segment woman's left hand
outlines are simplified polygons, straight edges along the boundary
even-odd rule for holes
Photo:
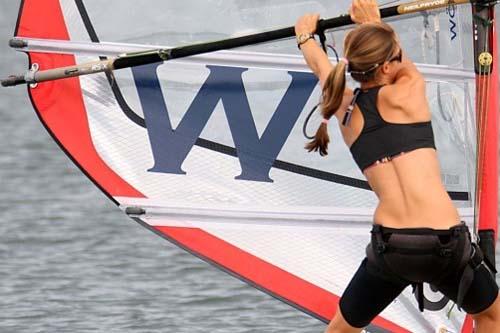
[[[316,32],[317,26],[320,16],[319,14],[305,14],[297,20],[295,27],[295,32],[297,36],[301,34],[313,34]]]
[[[380,12],[376,0],[353,0],[353,1],[349,10],[349,13],[353,22],[359,24],[375,22],[381,22]]]

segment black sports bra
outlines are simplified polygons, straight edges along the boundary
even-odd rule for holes
[[[362,91],[358,91],[355,95],[353,103],[357,104],[364,118],[364,126],[359,136],[351,146],[350,149],[352,155],[357,164],[362,171],[368,167],[374,164],[391,160],[394,156],[420,148],[432,148],[436,149],[434,139],[431,122],[422,122],[403,124],[390,123],[383,120],[376,106],[377,98],[381,86]]]

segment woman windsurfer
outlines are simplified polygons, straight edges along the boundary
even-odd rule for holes
[[[392,28],[381,21],[376,0],[354,0],[349,13],[358,26],[346,35],[344,43],[344,57],[334,67],[314,39],[319,15],[307,14],[300,18],[295,27],[298,44],[308,65],[319,79],[323,90],[322,112],[323,120],[313,140],[305,148],[326,155],[329,141],[327,125],[332,115],[337,118],[344,141],[349,146],[354,159],[364,174],[380,201],[375,212],[371,243],[367,248],[367,255],[347,287],[339,303],[339,309],[325,332],[358,332],[367,325],[409,285],[414,285],[417,292],[422,293],[422,282],[430,283],[474,318],[477,332],[500,332],[500,302],[497,285],[492,274],[483,262],[479,248],[471,242],[468,229],[460,220],[459,215],[442,183],[431,123],[431,115],[426,97],[425,82],[415,65],[406,57]],[[354,91],[346,87],[346,71],[360,84],[360,89]],[[420,295],[420,309],[423,302]]]

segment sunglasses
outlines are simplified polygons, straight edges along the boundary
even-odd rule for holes
[[[402,54],[402,50],[400,47],[398,54],[388,60],[388,62],[392,62],[395,61],[402,62],[402,58],[403,52]]]
[[[376,64],[367,70],[363,71],[355,71],[351,70],[348,66],[348,72],[350,72],[352,74],[356,74],[365,75],[373,71],[379,67],[380,66],[384,64],[384,62],[381,63],[377,64]],[[403,55],[401,47],[399,51],[394,57],[393,57],[387,60],[387,62],[391,62],[395,61],[402,62],[402,57]]]

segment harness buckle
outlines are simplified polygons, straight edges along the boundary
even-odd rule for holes
[[[378,254],[379,253],[380,254],[384,253],[386,249],[386,245],[382,243],[378,243],[376,246]]]
[[[475,270],[483,263],[484,259],[480,249],[479,249],[478,245],[473,243],[472,246],[472,252],[469,263],[471,267]]]
[[[439,252],[440,256],[445,257],[451,257],[453,253],[453,251],[451,249],[447,248],[441,248]]]
[[[458,238],[463,231],[463,229],[461,228],[454,228],[452,231],[452,235],[454,238]]]

